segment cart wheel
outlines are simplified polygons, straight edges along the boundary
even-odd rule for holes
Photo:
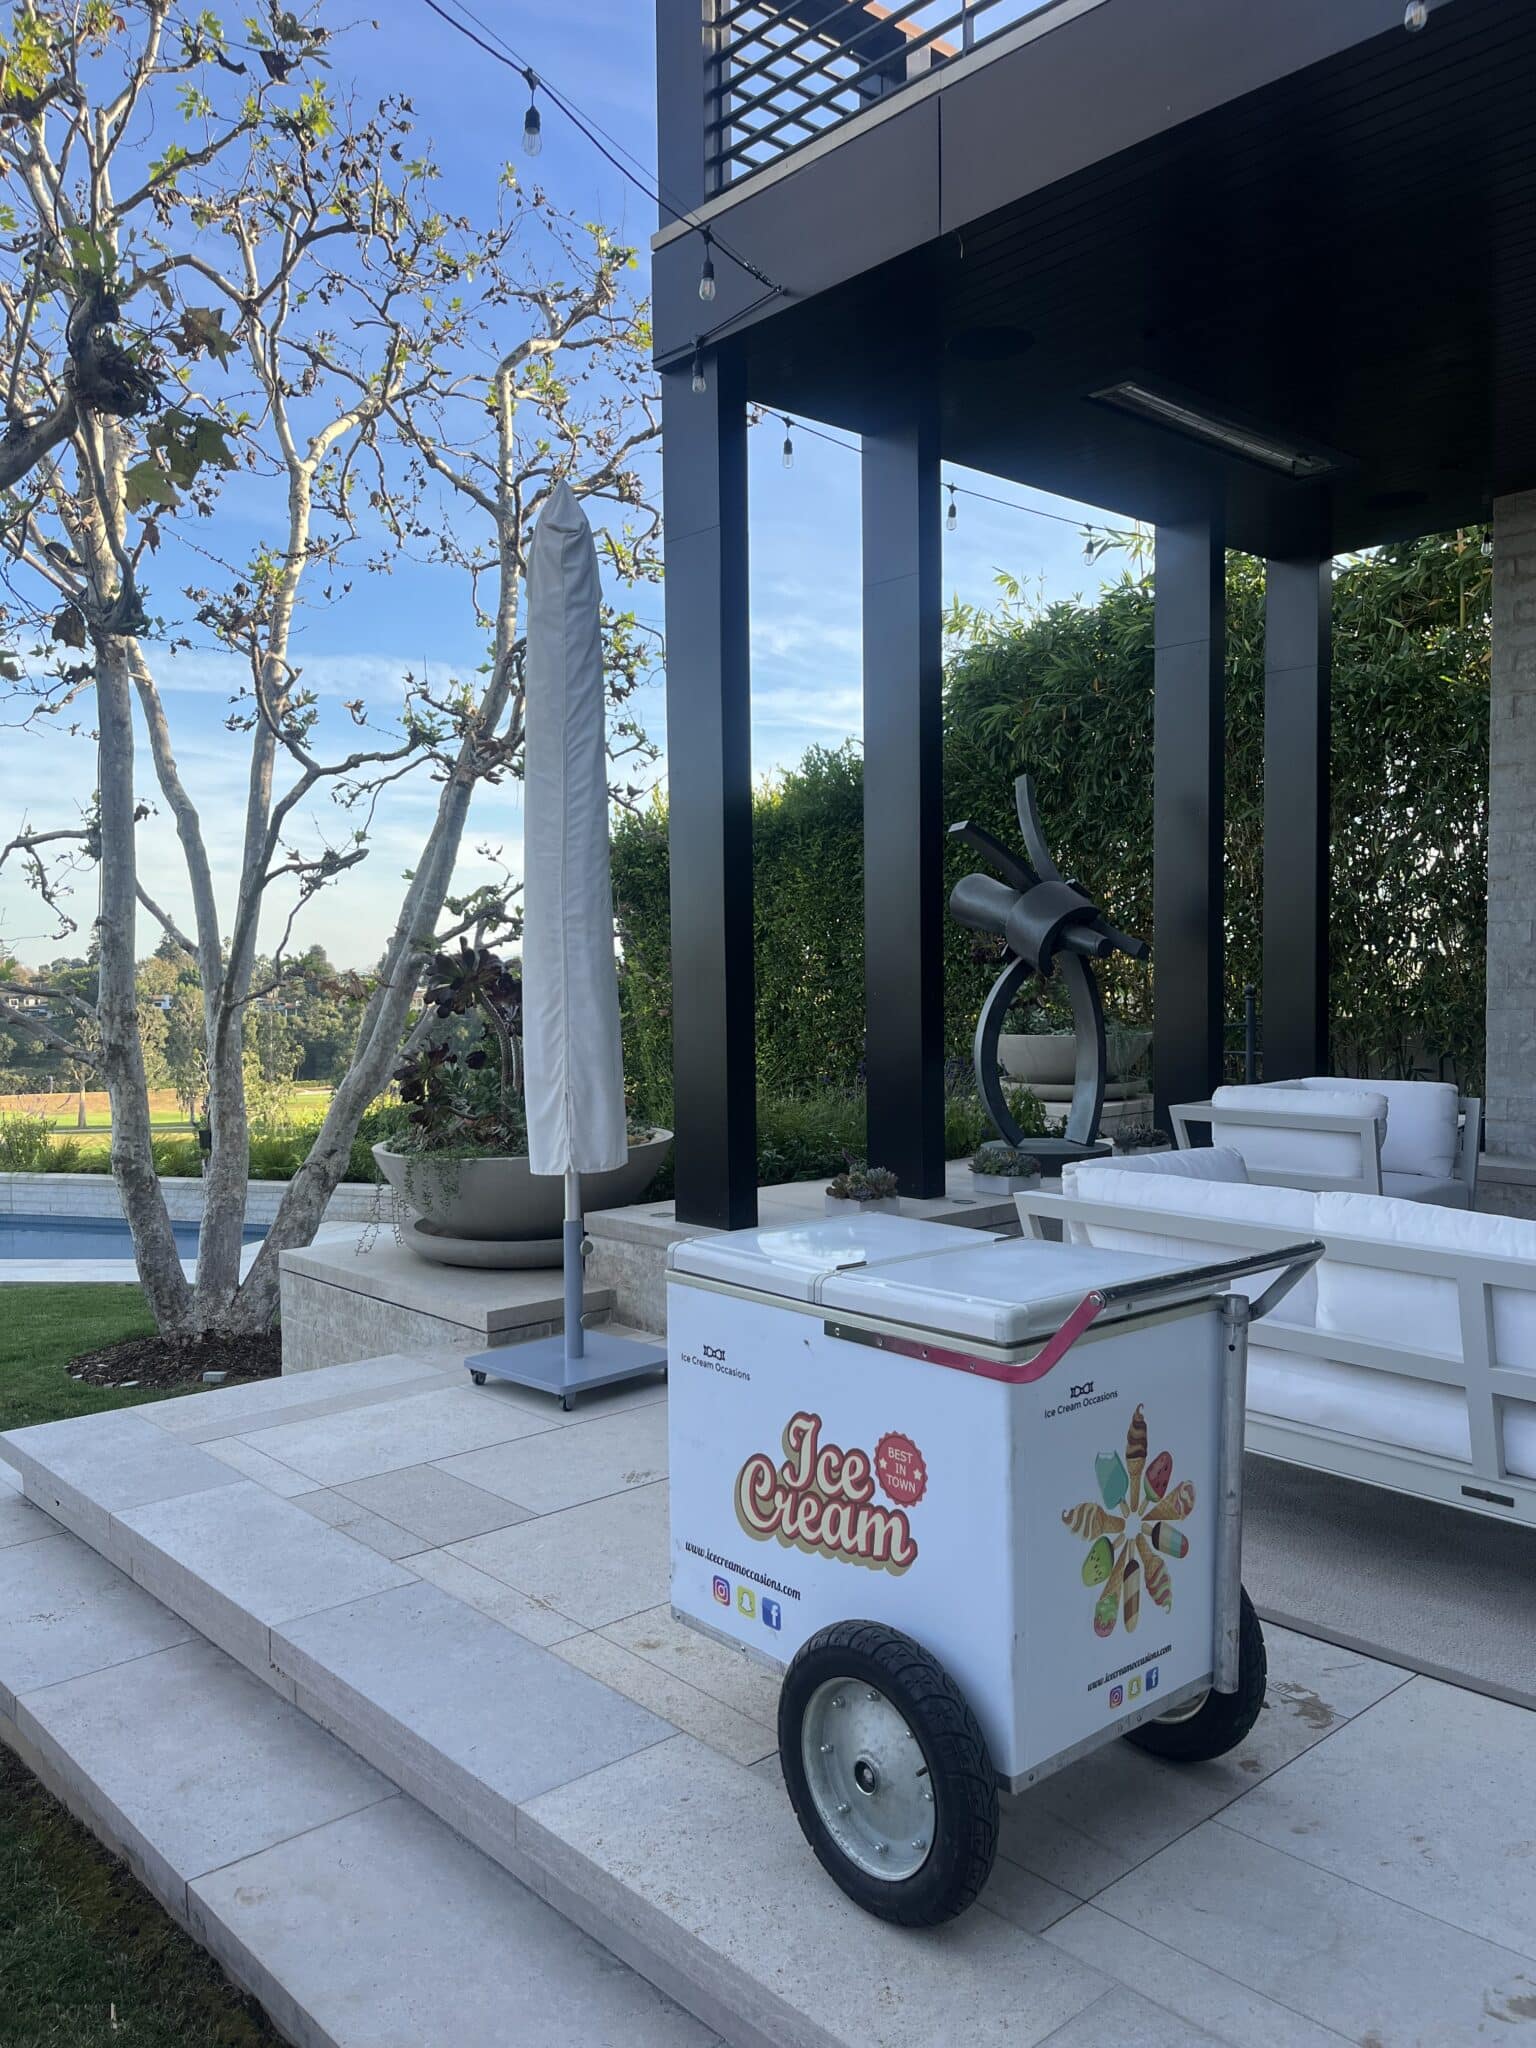
[[[471,1373],[472,1382],[477,1386],[482,1386],[486,1384],[487,1376],[484,1371],[474,1370]]]
[[[1245,1589],[1241,1591],[1238,1690],[1230,1696],[1210,1690],[1169,1715],[1145,1723],[1127,1733],[1124,1739],[1156,1756],[1175,1762],[1195,1762],[1215,1758],[1235,1748],[1253,1728],[1265,1701],[1267,1662],[1262,1628]]]
[[[975,1900],[993,1867],[999,1827],[998,1787],[986,1741],[960,1690],[938,1661],[910,1638],[882,1624],[849,1620],[823,1629],[804,1643],[790,1665],[779,1696],[778,1735],[784,1780],[803,1832],[822,1865],[850,1898],[877,1917],[905,1926],[934,1926],[959,1914]]]

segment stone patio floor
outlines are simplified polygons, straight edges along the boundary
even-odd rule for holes
[[[1227,1759],[1181,1770],[1117,1744],[1006,1804],[1001,1856],[978,1908],[938,1935],[899,1934],[856,1913],[824,1877],[800,1838],[777,1774],[774,1677],[673,1621],[668,1608],[665,1390],[654,1382],[596,1397],[570,1414],[507,1384],[472,1388],[454,1356],[385,1358],[16,1434],[0,1443],[36,1506],[0,1489],[0,1731],[76,1789],[73,1803],[186,1904],[188,1923],[260,1993],[295,2039],[392,2045],[413,2038],[368,2008],[390,2000],[383,1928],[403,1914],[452,1951],[455,2040],[704,2041],[699,2024],[665,2002],[585,2032],[501,2031],[463,1989],[534,1931],[474,1907],[473,1873],[448,1869],[453,1829],[503,1866],[496,1881],[531,1887],[731,2043],[1008,2044],[1408,2048],[1536,2038],[1536,1728],[1527,1712],[1289,1632],[1269,1629],[1270,1697],[1254,1735]],[[311,1732],[340,1737],[318,1816],[297,1763],[244,1753],[235,1774],[271,1787],[254,1840],[244,1822],[181,1850],[137,1810],[176,1794],[197,1833],[197,1744],[159,1779],[143,1732],[176,1696],[208,1726],[243,1687]],[[389,1867],[375,1910],[327,1925],[326,1889],[305,1891],[306,1859],[351,1830],[351,1858]],[[329,1973],[354,1980],[329,2019],[314,1980]],[[393,1820],[374,1802],[399,1787]]]

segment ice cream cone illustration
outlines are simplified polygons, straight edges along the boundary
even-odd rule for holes
[[[1095,1503],[1082,1503],[1062,1512],[1062,1520],[1073,1533],[1093,1541],[1104,1536],[1116,1536],[1123,1533],[1125,1526],[1123,1518],[1109,1513]]]
[[[1138,1403],[1129,1425],[1126,1444],[1126,1463],[1129,1479],[1128,1507],[1133,1514],[1140,1509],[1142,1496],[1142,1478],[1148,1452],[1148,1437],[1143,1407]]]
[[[1138,1404],[1128,1426],[1124,1458],[1112,1451],[1095,1456],[1095,1476],[1104,1506],[1090,1500],[1061,1511],[1064,1526],[1090,1544],[1080,1572],[1085,1586],[1101,1588],[1093,1606],[1092,1623],[1095,1636],[1108,1638],[1121,1621],[1129,1634],[1138,1626],[1143,1585],[1156,1606],[1171,1611],[1174,1582],[1166,1561],[1188,1555],[1189,1537],[1178,1525],[1193,1513],[1197,1491],[1188,1479],[1174,1484],[1172,1455],[1164,1450],[1147,1463],[1148,1433],[1144,1410]]]

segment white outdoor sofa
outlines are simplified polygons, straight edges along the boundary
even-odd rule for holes
[[[1057,1219],[1072,1240],[1181,1258],[1230,1257],[1235,1249],[1277,1249],[1307,1238],[1322,1238],[1327,1250],[1316,1268],[1253,1333],[1248,1384],[1248,1447],[1257,1453],[1536,1527],[1536,1222],[1456,1211],[1377,1195],[1256,1185],[1229,1147],[1085,1163],[1063,1174],[1064,1195],[1026,1192],[1015,1198],[1026,1232],[1039,1236],[1047,1219]],[[1265,1276],[1241,1284],[1253,1294],[1268,1284]]]
[[[1317,1190],[1357,1191],[1461,1209],[1474,1208],[1481,1129],[1481,1098],[1461,1097],[1453,1083],[1309,1077],[1293,1081],[1218,1088],[1209,1101],[1171,1105],[1170,1116],[1179,1148],[1191,1148],[1190,1124],[1210,1126],[1212,1146],[1226,1146],[1243,1155],[1250,1181]]]

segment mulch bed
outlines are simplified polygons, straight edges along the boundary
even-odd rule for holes
[[[74,1380],[105,1387],[166,1388],[201,1384],[205,1372],[225,1373],[224,1385],[278,1377],[282,1369],[280,1331],[259,1334],[234,1337],[215,1335],[196,1339],[180,1340],[156,1336],[133,1338],[75,1357],[68,1369]]]

